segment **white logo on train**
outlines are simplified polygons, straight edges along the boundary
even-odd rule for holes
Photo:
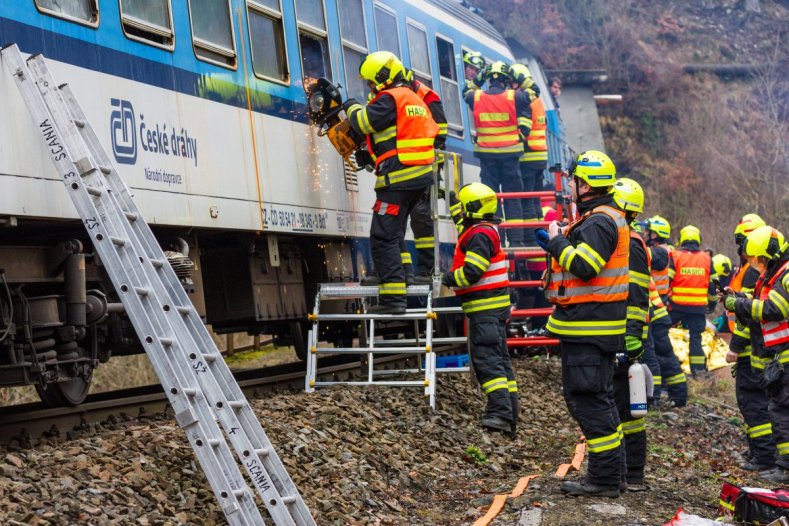
[[[152,124],[146,121],[143,113],[135,114],[134,108],[131,101],[112,98],[111,103],[110,128],[112,148],[115,159],[119,164],[136,165],[140,145],[144,152],[160,155],[185,158],[193,161],[195,168],[198,164],[197,138],[190,136],[187,128],[169,125],[164,122],[156,122]]]

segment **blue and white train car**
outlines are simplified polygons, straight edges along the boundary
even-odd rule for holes
[[[366,52],[392,50],[442,97],[449,122],[448,148],[463,155],[467,176],[475,177],[468,109],[462,101],[462,50],[478,50],[489,60],[513,60],[505,41],[489,24],[452,0],[7,0],[0,7],[0,43],[17,43],[24,53],[45,55],[56,80],[69,84],[142,211],[174,263],[183,266],[183,280],[209,323],[219,332],[242,331],[298,335],[319,282],[357,279],[369,259],[366,241],[374,198],[372,174],[349,171],[327,140],[317,137],[306,117],[304,78],[325,76],[343,85],[347,95],[366,100],[366,85],[358,79],[358,66]],[[110,307],[115,295],[92,255],[89,241],[7,69],[0,76],[0,273],[0,385],[51,384],[41,395],[51,404],[78,403],[86,395],[92,368],[111,354],[134,352],[136,343],[127,321]],[[87,326],[70,325],[65,314],[66,294],[87,291]],[[72,256],[87,262],[85,273],[64,262]],[[454,239],[452,226],[441,226],[442,240]],[[192,277],[185,255],[197,263]]]

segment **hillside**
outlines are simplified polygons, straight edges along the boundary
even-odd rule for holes
[[[550,70],[604,68],[609,80],[595,88],[598,93],[622,93],[623,105],[599,107],[606,146],[621,173],[643,182],[647,193],[647,215],[664,214],[678,227],[691,222],[702,229],[705,245],[733,256],[732,229],[743,213],[756,212],[787,234],[789,224],[789,95],[789,2],[768,0],[702,0],[695,2],[628,0],[470,0],[507,37],[514,37],[539,57]],[[752,74],[720,76],[709,73],[685,73],[685,65],[750,65]]]

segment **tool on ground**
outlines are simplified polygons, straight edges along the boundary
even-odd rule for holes
[[[308,116],[318,127],[317,133],[319,137],[327,136],[338,153],[355,169],[359,169],[352,156],[364,144],[364,138],[352,129],[342,107],[342,97],[339,84],[333,84],[327,79],[323,77],[316,79],[312,79],[305,83],[305,89],[308,99]]]
[[[177,422],[183,429],[230,526],[264,525],[264,519],[255,501],[254,490],[261,497],[275,525],[312,525],[316,523],[216,346],[152,232],[132,200],[130,192],[116,171],[68,86],[56,86],[42,55],[34,55],[25,62],[16,44],[1,49],[0,56],[14,79],[42,137],[99,257],[117,292],[173,408]],[[249,478],[245,479],[239,465],[243,465]]]

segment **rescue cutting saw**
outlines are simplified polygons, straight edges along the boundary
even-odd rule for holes
[[[339,84],[333,84],[327,79],[322,77],[317,79],[311,79],[304,84],[308,99],[308,116],[318,128],[316,133],[321,137],[326,136],[337,151],[354,169],[358,169],[352,155],[364,144],[364,137],[352,129],[342,106],[342,96]]]

